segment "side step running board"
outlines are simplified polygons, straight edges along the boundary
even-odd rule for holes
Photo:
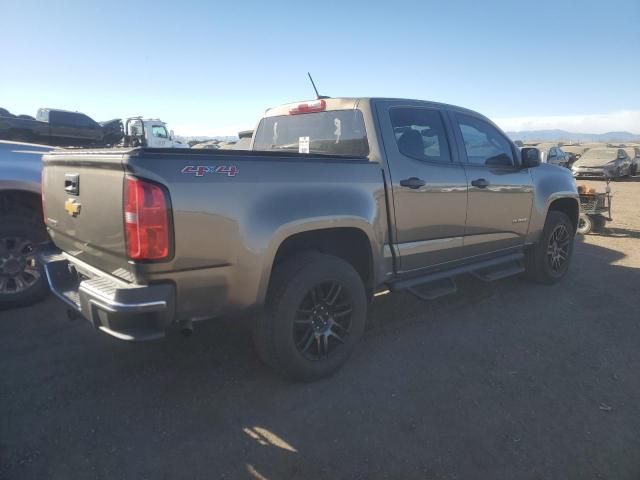
[[[501,265],[491,268],[487,268],[470,272],[473,275],[482,281],[489,282],[498,280],[519,274],[525,271],[524,265],[522,261],[514,261],[509,263]]]
[[[514,253],[453,268],[439,271],[416,277],[389,282],[389,289],[393,291],[406,290],[423,300],[430,300],[458,291],[453,277],[469,273],[484,281],[494,281],[524,272],[524,255],[521,251]]]

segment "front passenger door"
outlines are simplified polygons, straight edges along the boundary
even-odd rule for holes
[[[480,117],[458,113],[452,113],[461,156],[468,180],[468,203],[464,245],[465,256],[473,256],[491,253],[523,245],[527,234],[533,199],[533,182],[529,170],[520,168],[516,150],[506,136],[494,126]]]

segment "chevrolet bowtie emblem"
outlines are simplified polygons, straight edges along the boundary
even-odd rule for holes
[[[75,217],[80,214],[81,208],[81,204],[77,200],[70,198],[68,199],[67,199],[65,203],[64,208],[67,212],[67,213],[73,217]]]

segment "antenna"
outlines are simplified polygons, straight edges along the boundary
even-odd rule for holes
[[[319,94],[313,79],[310,73],[308,71],[308,76],[311,82],[313,87],[316,94],[317,99],[326,99],[331,97],[321,95]]]

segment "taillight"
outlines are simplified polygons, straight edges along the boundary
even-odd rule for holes
[[[161,186],[132,177],[126,177],[124,195],[124,217],[127,251],[128,257],[133,260],[159,260],[168,258],[170,251],[170,232],[168,204],[166,194]]]
[[[310,113],[324,111],[326,108],[326,104],[325,100],[320,99],[315,101],[304,103],[299,104],[289,110],[289,114],[292,115]]]

